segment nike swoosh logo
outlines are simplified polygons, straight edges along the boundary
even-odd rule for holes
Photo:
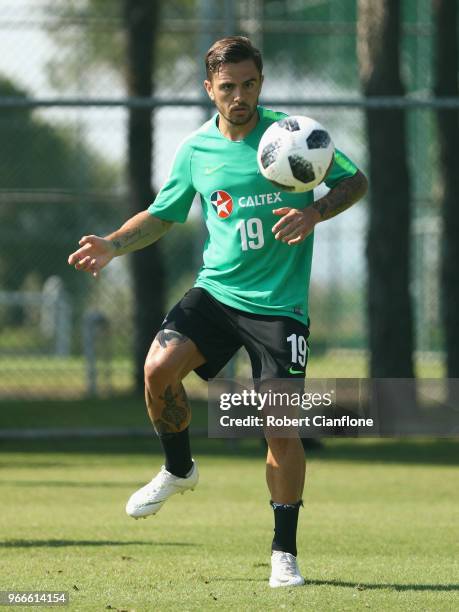
[[[205,168],[204,173],[205,175],[209,175],[212,174],[220,169],[225,166],[226,166],[226,163],[222,163],[217,166],[213,168]]]
[[[304,374],[304,372],[302,371],[295,370],[291,367],[290,366],[289,373],[292,374]]]
[[[166,499],[158,500],[153,502],[149,502],[142,504],[141,503],[138,507],[142,508],[156,505],[167,500],[169,498],[164,498]]]

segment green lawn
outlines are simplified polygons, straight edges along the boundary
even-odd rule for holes
[[[458,610],[458,532],[457,441],[327,440],[325,449],[311,455],[299,533],[300,565],[308,582],[303,588],[272,590],[267,586],[270,538],[272,533],[271,514],[264,482],[264,464],[260,442],[248,441],[235,450],[220,440],[194,440],[194,449],[201,468],[201,482],[196,491],[171,499],[157,517],[135,522],[124,514],[124,503],[131,492],[150,478],[161,462],[157,443],[148,439],[1,442],[0,589],[69,590],[72,610],[289,610]]]
[[[87,374],[85,360],[81,357],[60,357],[41,355],[24,355],[20,356],[0,356],[0,398],[16,397],[27,398],[49,398],[64,399],[84,397],[87,390]],[[364,378],[368,375],[367,360],[363,351],[348,351],[332,350],[324,354],[313,353],[308,363],[307,374],[308,378]],[[132,360],[125,358],[115,358],[107,369],[106,364],[99,363],[98,380],[98,388],[100,396],[109,396],[115,393],[126,393],[132,389],[134,372]],[[418,359],[416,366],[417,376],[423,378],[440,378],[444,376],[444,365],[439,356],[429,359]],[[207,384],[192,372],[185,380],[185,385],[191,396],[205,398],[207,391]],[[246,378],[251,376],[249,360],[242,357],[238,362],[238,375]]]
[[[55,428],[77,429],[82,428],[146,428],[151,427],[148,417],[143,396],[118,396],[108,399],[81,399],[64,401],[54,400],[44,400],[30,401],[18,400],[0,401],[0,430],[14,429]],[[193,422],[192,426],[201,430],[207,428],[207,401],[201,400],[193,400],[192,405]]]

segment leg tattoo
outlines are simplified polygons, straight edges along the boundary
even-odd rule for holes
[[[189,338],[183,334],[174,330],[162,329],[158,333],[155,338],[159,343],[162,348],[167,348],[168,346],[172,346],[182,344],[190,340]]]
[[[189,421],[190,415],[190,409],[184,388],[180,385],[177,393],[173,393],[171,386],[166,387],[163,395],[159,395],[159,399],[163,401],[164,403],[160,418],[154,420],[154,426],[158,434],[171,433],[175,433],[184,429]]]

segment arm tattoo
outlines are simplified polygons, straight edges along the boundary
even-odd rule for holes
[[[154,424],[155,429],[158,434],[169,433],[175,433],[181,431],[186,423],[189,422],[190,414],[190,409],[184,388],[180,385],[178,392],[174,393],[169,385],[165,390],[163,395],[159,395],[159,399],[163,401],[164,405],[159,419],[155,419]]]
[[[129,252],[143,248],[156,241],[168,231],[172,225],[172,222],[162,220],[155,217],[154,225],[144,225],[130,229],[124,226],[119,230],[106,238],[112,241],[111,242],[117,251],[125,252]],[[131,219],[127,223],[131,223]]]
[[[359,170],[357,173],[351,177],[345,179],[340,182],[326,195],[313,203],[312,207],[320,214],[321,220],[325,220],[334,217],[348,208],[363,197],[367,190],[367,181],[364,175]]]
[[[169,346],[173,346],[185,343],[185,342],[189,341],[189,338],[183,334],[177,331],[168,329],[163,329],[158,332],[155,338],[159,343],[162,348],[166,348]]]
[[[129,231],[125,233],[120,237],[116,239],[112,240],[112,244],[117,248],[115,249],[121,249],[126,247],[131,246],[140,240],[141,236],[141,229],[134,229],[136,230]]]

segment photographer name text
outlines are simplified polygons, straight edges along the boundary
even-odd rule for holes
[[[221,427],[321,427],[373,427],[375,421],[371,418],[364,418],[352,417],[345,415],[338,417],[329,417],[322,415],[308,416],[296,418],[269,415],[265,417],[250,415],[238,418],[227,415],[222,415],[219,420]]]

